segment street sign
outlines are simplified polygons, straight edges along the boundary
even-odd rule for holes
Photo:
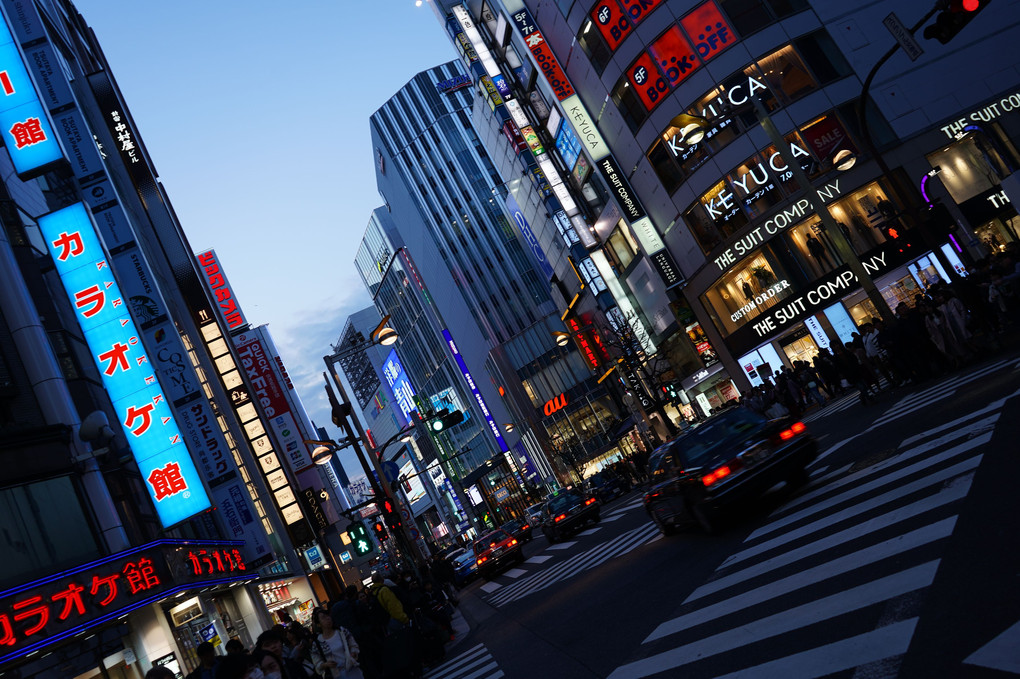
[[[419,530],[415,528],[411,528],[409,531],[409,535],[411,540],[418,540],[421,536]]]
[[[403,520],[406,521],[411,521],[411,515],[410,510],[405,507],[401,507],[400,513]]]
[[[502,502],[509,498],[509,491],[504,487],[496,489],[494,495],[497,502]]]
[[[911,61],[915,61],[923,54],[924,50],[914,38],[907,27],[905,27],[895,13],[890,13],[883,21],[883,23],[902,48]]]
[[[384,474],[387,480],[392,483],[399,477],[399,470],[396,463],[392,461],[385,461],[382,465]]]

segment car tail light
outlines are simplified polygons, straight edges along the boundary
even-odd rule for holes
[[[529,527],[530,529],[530,524],[524,524],[520,530],[527,530]]]
[[[516,539],[512,539],[509,544],[510,547],[517,545],[517,541]]]
[[[593,497],[591,498],[590,498],[585,501],[585,505],[588,506],[596,502],[598,500],[597,499]]]
[[[708,487],[722,479],[741,469],[744,465],[735,459],[717,468],[708,474],[702,477],[702,482],[704,486]]]
[[[778,433],[778,439],[781,441],[786,441],[792,438],[796,435],[806,431],[806,425],[802,422],[798,421],[791,425],[791,427]],[[774,436],[772,440],[776,440]]]
[[[476,560],[477,565],[480,565],[486,561],[487,561],[487,557],[481,557]]]
[[[555,517],[554,522],[559,522],[567,518],[567,514],[564,513]]]

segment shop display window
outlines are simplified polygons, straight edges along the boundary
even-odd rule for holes
[[[608,242],[614,256],[619,263],[621,271],[626,269],[630,264],[638,250],[636,243],[633,240],[625,227],[618,227],[611,235]]]
[[[740,207],[739,203],[730,189],[726,181],[720,181],[700,198],[685,216],[689,225],[704,249],[708,251],[741,229],[748,223],[748,219]]]
[[[1006,244],[1017,240],[1017,228],[1020,224],[1020,218],[1015,217],[1009,220],[994,219],[974,229],[975,236],[985,245],[989,252],[994,253],[1005,252]]]
[[[794,101],[819,88],[819,84],[805,66],[802,60],[791,45],[787,45],[782,48],[757,61],[772,91],[780,93],[788,102]]]
[[[785,269],[773,254],[770,248],[766,247],[746,258],[736,267],[727,272],[716,285],[701,296],[702,301],[710,311],[721,333],[725,336],[767,311],[781,304],[783,300],[793,295],[796,289]]]
[[[803,329],[803,336],[797,336],[801,333],[793,333],[790,337],[796,338],[782,346],[783,351],[792,365],[801,360],[810,363],[819,354],[818,346],[813,337],[808,333],[806,329]]]
[[[843,263],[836,251],[832,235],[828,233],[824,225],[816,215],[811,218],[787,230],[786,241],[797,254],[812,278],[818,278],[838,267]]]
[[[946,188],[955,202],[959,204],[999,185],[1001,178],[1011,173],[1006,163],[1007,155],[1001,154],[994,143],[984,134],[972,134],[938,151],[928,154],[927,158],[932,168],[938,172],[938,178]]]

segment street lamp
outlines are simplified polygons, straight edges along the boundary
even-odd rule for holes
[[[551,335],[552,334],[558,347],[565,347],[571,340],[571,336],[569,333],[562,331],[552,331]]]

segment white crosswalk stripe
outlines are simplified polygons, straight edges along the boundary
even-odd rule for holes
[[[854,391],[826,404],[826,405],[817,411],[809,414],[802,418],[803,422],[808,423],[827,416],[849,409],[860,402],[859,392]]]
[[[650,524],[645,524],[596,545],[552,566],[504,586],[487,599],[489,605],[500,606],[515,601],[579,574],[611,559],[627,553],[653,540],[658,534],[656,527]]]
[[[955,529],[960,501],[966,497],[1005,401],[998,401],[996,409],[984,408],[904,441],[899,452],[866,469],[850,473],[845,467],[825,475],[824,481],[773,514],[769,523],[749,535],[742,549],[720,564],[712,578],[687,596],[676,616],[659,624],[642,643],[644,656],[615,669],[609,679],[634,679],[651,676],[718,677],[820,677],[884,660],[895,667],[909,646],[916,625],[919,599],[934,580],[939,564],[939,551]]]
[[[477,646],[438,666],[431,669],[423,675],[423,679],[498,679],[505,676],[495,659],[482,643]]]
[[[1014,367],[1020,366],[1014,359],[1004,359],[983,367],[977,370],[945,379],[935,385],[909,395],[902,399],[875,421],[872,426],[879,426],[929,406],[934,403],[955,393],[958,388],[971,382],[993,374],[1007,367],[1012,363]]]

